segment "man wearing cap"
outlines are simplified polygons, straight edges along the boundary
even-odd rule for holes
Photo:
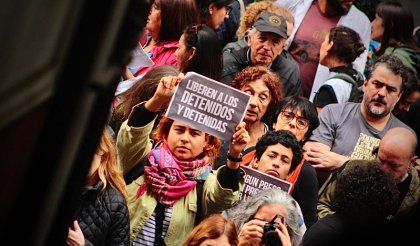
[[[287,24],[285,18],[276,14],[265,11],[263,11],[255,22],[252,28],[248,32],[247,39],[241,39],[235,42],[228,43],[223,50],[223,69],[221,81],[226,84],[233,80],[237,72],[249,66],[260,65],[266,66],[278,75],[282,82],[283,91],[285,96],[302,95],[300,80],[299,70],[298,66],[291,56],[285,52],[283,52],[283,48],[288,37],[287,32]]]

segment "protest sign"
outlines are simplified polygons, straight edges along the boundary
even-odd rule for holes
[[[246,199],[254,194],[258,193],[260,190],[269,189],[280,189],[290,194],[290,192],[292,185],[291,183],[286,181],[266,174],[257,170],[253,169],[249,167],[242,166],[241,169],[245,172],[244,181],[244,187],[240,195],[240,200]]]
[[[166,113],[167,117],[180,122],[224,140],[230,140],[235,132],[236,126],[243,120],[251,97],[247,94],[236,89],[201,75],[194,72],[188,72],[177,88],[171,100]]]

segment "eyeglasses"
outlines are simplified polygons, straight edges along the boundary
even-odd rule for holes
[[[281,111],[280,114],[280,119],[285,122],[288,123],[292,121],[294,119],[296,119],[296,127],[301,130],[302,130],[308,127],[309,125],[309,121],[303,117],[302,116],[298,116],[294,113],[289,111]]]

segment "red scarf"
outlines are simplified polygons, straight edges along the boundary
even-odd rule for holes
[[[144,194],[146,187],[153,192],[160,203],[165,205],[172,206],[179,199],[183,197],[195,187],[197,183],[196,180],[205,180],[211,171],[212,169],[206,158],[200,159],[196,159],[192,161],[180,161],[172,154],[165,141],[161,145],[151,150],[147,156],[150,166],[145,166],[145,184],[140,186],[137,192],[137,198]]]

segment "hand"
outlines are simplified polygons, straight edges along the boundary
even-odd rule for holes
[[[145,105],[146,109],[152,112],[156,112],[160,109],[164,108],[168,108],[167,107],[172,97],[175,92],[176,86],[181,82],[184,77],[184,73],[181,73],[177,76],[168,76],[162,77],[159,83],[155,93],[151,99],[147,101]]]
[[[308,148],[304,154],[304,158],[313,165],[314,168],[318,169],[322,169],[327,171],[331,171],[336,169],[340,167],[345,161],[349,160],[349,158],[338,154],[331,151],[312,147],[313,148]]]
[[[122,76],[125,80],[131,79],[135,77],[128,68],[129,67],[125,67],[125,71],[124,69]]]
[[[256,220],[254,219],[244,224],[241,229],[238,235],[238,242],[239,240],[238,246],[261,245],[261,242],[263,234],[263,227],[266,222],[260,220]]]
[[[285,224],[280,223],[278,228],[276,230],[277,234],[279,237],[281,241],[283,246],[290,246],[292,245],[290,236],[288,232],[287,227]]]
[[[229,152],[230,156],[239,158],[241,155],[242,150],[246,147],[247,143],[250,141],[250,137],[246,129],[245,130],[246,122],[242,122],[236,127],[236,131],[233,136],[229,148]],[[236,162],[229,160],[227,162],[227,167],[234,170],[238,169],[240,166],[240,162]]]
[[[82,231],[79,225],[77,220],[76,219],[73,223],[73,228],[75,229],[69,228],[68,232],[68,236],[66,241],[66,245],[73,246],[84,246],[85,244],[85,239]]]

